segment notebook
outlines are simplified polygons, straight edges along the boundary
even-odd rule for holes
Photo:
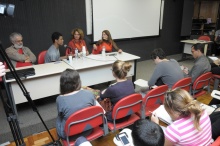
[[[26,78],[26,77],[35,75],[35,70],[32,66],[32,68],[28,68],[17,70],[16,71],[16,72],[20,78]],[[14,79],[14,77],[12,73],[10,72],[6,72],[6,78],[7,80]]]
[[[162,121],[168,125],[172,123],[172,120],[170,116],[167,112],[164,107],[164,105],[160,105],[160,107],[159,107],[155,110],[153,111],[153,115],[154,114]]]
[[[220,100],[220,91],[216,90],[213,90],[211,94],[212,97],[217,99]]]
[[[206,104],[201,103],[200,105],[202,108],[203,109],[208,113],[209,116],[215,109],[214,107],[206,105]]]

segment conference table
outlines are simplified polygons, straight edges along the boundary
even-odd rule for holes
[[[23,83],[30,95],[33,100],[44,98],[49,96],[56,95],[60,93],[60,87],[59,89],[60,81],[60,75],[64,70],[68,68],[77,70],[79,72],[82,83],[82,86],[89,86],[110,81],[115,80],[112,74],[111,68],[114,61],[119,60],[131,62],[132,66],[127,76],[132,78],[133,82],[136,77],[136,65],[137,59],[140,59],[140,57],[124,52],[120,53],[117,53],[113,56],[91,55],[82,58],[75,59],[74,57],[71,64],[69,60],[64,59],[63,61],[47,63],[45,64],[34,65],[32,66],[35,70],[35,76],[30,76],[22,80]],[[26,98],[23,94],[15,80],[11,79],[12,80],[6,80],[7,85],[8,85],[15,104],[19,104],[21,103],[28,102]],[[23,68],[28,68],[27,66]]]
[[[209,42],[210,43],[212,43],[212,41],[207,41],[194,39],[192,40],[181,40],[180,42],[184,43],[183,51],[181,60],[178,61],[182,61],[186,59],[186,54],[190,54],[191,56],[192,52],[191,54],[191,49],[192,45],[199,43],[204,44],[205,44],[204,47],[204,55],[206,55]]]

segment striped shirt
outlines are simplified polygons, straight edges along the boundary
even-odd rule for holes
[[[177,146],[179,145],[184,146],[203,146],[210,145],[212,138],[211,128],[211,124],[210,119],[207,113],[204,111],[200,119],[200,129],[202,130],[198,131],[194,126],[193,119],[193,117],[182,118],[174,122],[169,126],[166,128],[165,133],[165,137],[175,144]]]

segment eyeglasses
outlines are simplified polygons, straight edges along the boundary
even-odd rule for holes
[[[15,42],[19,43],[24,41],[22,40],[16,40]]]

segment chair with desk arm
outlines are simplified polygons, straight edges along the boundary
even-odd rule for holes
[[[164,96],[168,89],[168,86],[166,85],[162,85],[160,86],[159,86],[149,91],[142,100],[143,100],[142,108],[141,113],[138,113],[140,117],[141,116],[143,118],[147,117],[151,115],[151,111],[152,112],[157,109],[160,105],[162,105],[164,100]]]
[[[62,139],[64,145],[67,146],[73,146],[75,142],[75,139],[72,140],[71,137],[72,136],[79,134],[90,129],[93,129],[92,133],[91,133],[87,136],[86,137],[88,141],[91,141],[100,137],[108,134],[107,121],[102,108],[99,106],[92,106],[80,110],[72,114],[66,121],[64,130],[67,137],[64,141],[64,139]],[[101,126],[102,124],[103,128],[99,126]]]
[[[172,87],[172,89],[179,88],[183,89],[189,92],[190,94],[191,90],[191,84],[192,80],[191,77],[187,77],[185,78],[184,78],[176,82]]]
[[[191,92],[194,98],[196,98],[204,94],[206,94],[206,91],[203,89],[206,87],[208,88],[208,92],[210,92],[210,81],[212,77],[212,73],[210,72],[206,72],[208,73],[205,73],[201,75],[196,79],[192,85],[192,89]]]
[[[211,38],[210,37],[206,35],[201,35],[203,36],[199,36],[198,39],[198,40],[207,41],[211,41]],[[211,46],[209,44],[208,46],[206,54],[209,50],[210,53],[208,54],[211,54]]]
[[[108,123],[108,127],[111,131],[115,132],[116,130],[121,129],[128,126],[133,124],[133,123],[139,119],[141,118],[134,113],[141,111],[142,101],[142,96],[140,94],[136,93],[133,94],[132,94],[123,98],[116,103],[112,111],[112,115],[113,123],[109,122]],[[115,121],[118,119],[124,118],[124,117],[128,116],[130,115],[129,119],[126,120],[122,122],[118,123]]]

